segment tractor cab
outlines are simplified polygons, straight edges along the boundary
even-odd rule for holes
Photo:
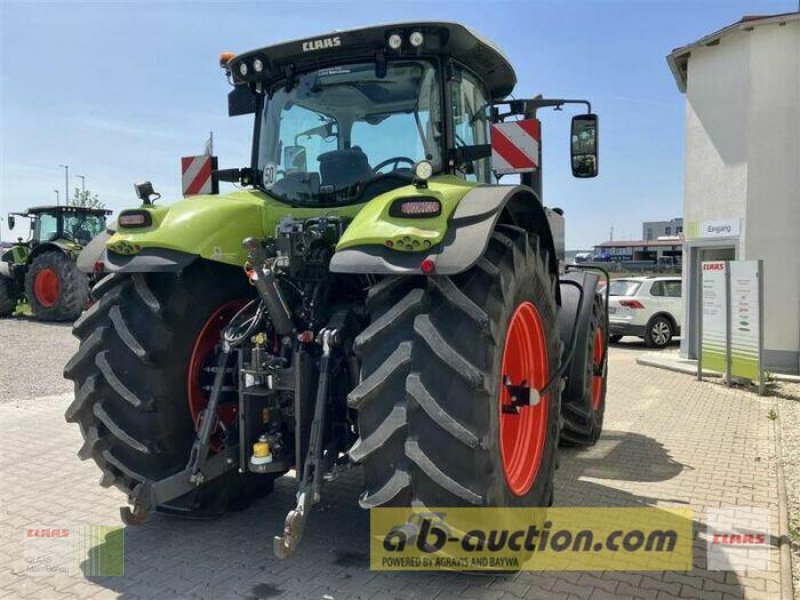
[[[497,47],[460,24],[419,23],[345,31],[317,39],[289,42],[234,56],[224,54],[221,62],[235,88],[229,99],[230,115],[255,113],[253,183],[271,195],[287,203],[306,206],[361,203],[414,181],[416,164],[427,163],[422,168],[428,176],[451,174],[476,183],[491,183],[490,117],[493,104],[509,94],[517,81],[510,63]]]
[[[105,229],[106,217],[112,211],[104,209],[69,206],[41,206],[31,208],[22,213],[10,213],[8,217],[9,229],[14,229],[16,222],[16,216],[30,219],[31,236],[26,244],[35,247],[41,244],[64,240],[84,247],[94,237]]]
[[[508,119],[536,119],[536,109],[546,106],[558,108],[567,103],[589,103],[584,101],[542,99],[506,100],[517,82],[511,63],[497,46],[461,24],[424,22],[372,27],[335,33],[318,38],[293,41],[240,54],[223,53],[219,60],[235,90],[229,94],[229,115],[256,114],[251,168],[219,173],[222,181],[226,176],[261,189],[282,202],[297,206],[310,206],[358,204],[418,180],[417,164],[425,178],[447,175],[482,185],[496,182],[494,175],[525,173],[522,181],[536,190],[541,199],[539,139],[532,145],[531,160],[518,167],[506,163],[515,158],[515,138],[504,139],[512,158],[493,164],[492,125]],[[596,120],[593,115],[584,115],[572,125],[572,171],[577,178],[597,175]]]

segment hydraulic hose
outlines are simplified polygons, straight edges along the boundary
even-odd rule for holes
[[[295,329],[291,314],[281,292],[270,262],[265,256],[264,250],[259,242],[252,238],[248,238],[243,241],[243,245],[248,251],[251,262],[254,268],[251,278],[267,310],[269,318],[278,334],[284,336],[291,334]]]
[[[255,275],[251,278],[267,310],[268,316],[278,334],[284,336],[291,334],[295,328],[291,315],[280,290],[274,272],[264,264],[255,270]]]

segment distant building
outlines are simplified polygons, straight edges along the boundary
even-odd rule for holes
[[[668,236],[680,236],[683,232],[683,219],[679,217],[666,221],[654,221],[644,222],[642,226],[642,240],[655,240],[661,237]]]
[[[622,241],[607,241],[595,246],[595,255],[609,255],[610,260],[617,262],[634,261],[651,261],[655,262],[666,257],[674,258],[676,262],[680,262],[683,249],[683,240],[678,236],[671,239]]]
[[[764,365],[767,370],[800,373],[800,188],[800,12],[777,15],[748,17],[672,52],[666,59],[680,91],[686,95],[684,206],[684,336],[681,343],[681,353],[694,359],[698,349],[698,317],[701,261],[713,260],[764,260]]]

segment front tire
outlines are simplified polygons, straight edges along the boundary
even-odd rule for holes
[[[366,508],[383,505],[408,506],[545,506],[552,503],[560,402],[558,391],[550,391],[537,406],[524,406],[514,415],[507,383],[540,389],[558,370],[559,342],[556,328],[555,281],[547,269],[547,256],[540,251],[537,239],[521,229],[499,225],[483,257],[467,272],[450,277],[385,279],[371,291],[368,303],[373,323],[357,337],[355,348],[362,361],[362,382],[350,393],[348,404],[358,411],[359,439],[350,452],[351,458],[364,465],[365,490],[359,503]]]
[[[201,332],[221,306],[252,296],[252,290],[236,269],[199,262],[184,270],[179,277],[172,273],[134,274],[112,274],[100,281],[92,292],[96,302],[76,321],[73,332],[80,340],[79,349],[66,366],[63,375],[75,382],[75,399],[65,413],[66,421],[79,424],[85,442],[78,454],[81,459],[93,458],[102,471],[100,482],[105,488],[114,485],[134,499],[137,488],[143,481],[155,481],[178,472],[185,467],[195,435],[195,425],[191,415],[187,371]],[[172,513],[191,514],[218,514],[250,494],[260,494],[271,490],[272,477],[229,473],[160,508]]]
[[[607,381],[607,360],[605,308],[602,300],[597,296],[593,302],[591,318],[586,331],[583,355],[579,356],[580,347],[576,348],[576,356],[572,365],[583,372],[575,372],[571,369],[566,388],[562,397],[562,409],[563,423],[560,440],[566,445],[577,446],[590,446],[595,444],[602,431],[604,417]]]
[[[25,277],[25,291],[34,317],[39,320],[48,321],[73,321],[81,314],[89,298],[89,283],[87,275],[79,271],[75,263],[61,251],[47,251],[35,257],[29,267]]]

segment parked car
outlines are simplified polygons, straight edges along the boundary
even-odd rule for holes
[[[616,343],[624,336],[635,336],[643,339],[649,347],[664,347],[675,337],[680,335],[680,325],[683,317],[682,298],[682,283],[679,277],[635,277],[612,280],[609,289],[609,341]]]
[[[592,262],[610,262],[613,260],[611,255],[606,252],[599,252],[592,257]]]
[[[589,252],[578,252],[575,256],[574,263],[585,263],[591,261],[593,255]]]

